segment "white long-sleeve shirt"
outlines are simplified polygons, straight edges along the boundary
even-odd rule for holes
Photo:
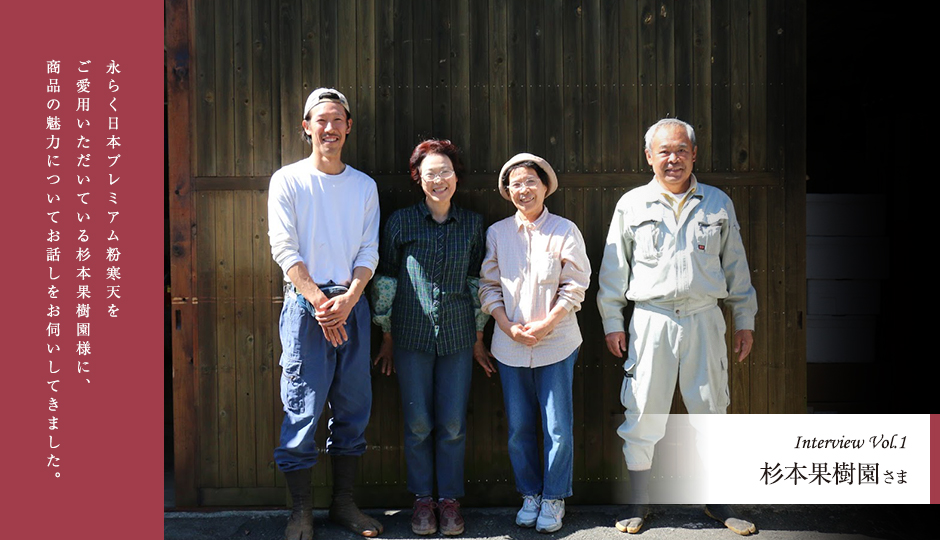
[[[374,272],[378,262],[379,202],[375,182],[367,175],[347,165],[342,173],[334,175],[326,174],[318,170],[310,157],[279,169],[271,178],[268,196],[268,231],[273,257],[284,273],[284,279],[289,282],[286,271],[298,262],[304,263],[314,282],[321,284],[331,281],[347,286],[351,283],[353,268],[362,266]]]
[[[607,239],[599,277],[598,305],[606,334],[625,331],[622,310],[630,300],[693,310],[700,306],[714,304],[719,298],[731,308],[736,330],[753,329],[757,308],[756,293],[751,284],[749,270],[737,220],[731,199],[719,189],[698,183],[693,176],[689,195],[683,205],[676,205],[679,210],[678,216],[655,178],[649,184],[631,190],[622,197],[616,206]]]

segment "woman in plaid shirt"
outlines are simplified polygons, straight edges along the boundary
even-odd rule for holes
[[[396,371],[400,385],[404,419],[408,490],[416,495],[411,527],[415,534],[428,535],[440,530],[445,535],[459,535],[465,530],[457,499],[464,495],[464,468],[466,415],[474,357],[490,375],[494,370],[482,340],[482,331],[488,317],[480,312],[477,292],[479,271],[485,249],[481,215],[456,206],[451,202],[463,170],[457,149],[449,140],[427,140],[415,147],[409,163],[412,178],[423,191],[425,200],[390,215],[382,236],[379,264],[373,290],[374,322],[383,328],[383,341],[375,362],[387,376]],[[433,499],[436,478],[438,502]]]

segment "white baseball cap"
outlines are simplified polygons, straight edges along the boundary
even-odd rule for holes
[[[319,88],[310,93],[306,101],[303,112],[303,119],[305,119],[312,108],[321,103],[332,102],[341,104],[344,108],[348,116],[351,114],[347,98],[340,92],[333,88]]]

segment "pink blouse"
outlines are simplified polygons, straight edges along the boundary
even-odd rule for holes
[[[554,329],[533,347],[515,341],[496,326],[490,352],[503,364],[515,367],[538,367],[558,362],[566,358],[583,342],[575,313],[579,310],[589,284],[591,271],[582,236],[575,223],[550,213],[546,207],[540,216],[532,223],[527,222],[519,213],[493,224],[487,231],[486,254],[481,270],[479,293],[483,312],[490,314],[498,307],[504,307],[507,316],[512,322],[524,324],[544,319],[556,304],[564,306],[569,312]]]

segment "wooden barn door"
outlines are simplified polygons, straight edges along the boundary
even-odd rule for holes
[[[511,214],[513,208],[495,193],[495,176],[504,161],[519,150],[543,155],[560,174],[560,190],[546,201],[549,209],[574,221],[582,230],[596,275],[613,207],[624,192],[652,178],[642,152],[644,129],[661,117],[680,117],[695,125],[699,147],[696,171],[700,180],[726,190],[737,209],[759,302],[755,350],[746,363],[731,365],[732,413],[792,413],[805,411],[805,338],[802,320],[805,302],[805,68],[805,2],[745,0],[626,2],[599,0],[277,1],[167,0],[167,24],[175,436],[177,495],[180,506],[282,505],[287,494],[272,457],[280,425],[278,316],[281,306],[281,272],[271,259],[267,237],[266,194],[269,177],[277,168],[310,153],[300,137],[300,111],[306,95],[317,86],[335,86],[350,98],[355,123],[343,159],[377,179],[383,216],[418,199],[407,180],[407,160],[414,144],[430,136],[450,138],[462,149],[470,175],[458,188],[458,203],[484,214],[488,224]],[[616,429],[623,417],[619,397],[622,363],[606,352],[595,302],[596,278],[579,315],[584,338],[575,378],[575,496],[572,503],[622,500],[625,472]],[[468,434],[466,505],[515,504],[516,498],[506,448],[506,423],[499,382],[474,372]],[[359,479],[361,500],[365,505],[408,506],[397,380],[374,376],[374,407]],[[316,504],[329,504],[329,467],[314,468]]]

